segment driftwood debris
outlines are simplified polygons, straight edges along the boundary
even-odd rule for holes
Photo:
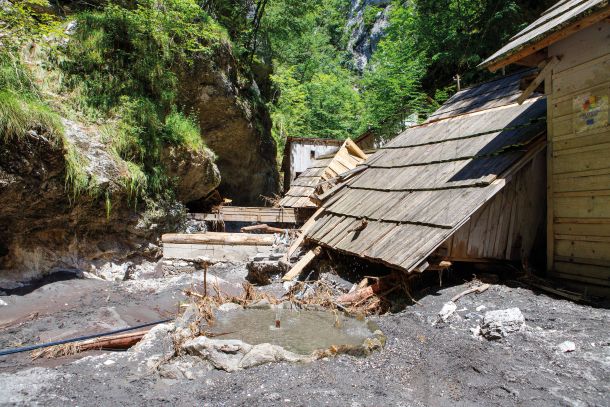
[[[390,290],[399,287],[396,284],[394,275],[376,279],[374,283],[367,286],[363,286],[371,279],[366,278],[357,286],[360,288],[353,292],[342,295],[337,298],[337,302],[343,304],[350,304],[362,302],[375,295],[379,295],[385,293]]]
[[[309,264],[312,261],[318,256],[319,256],[322,250],[320,246],[313,249],[308,251],[284,276],[282,281],[291,281],[295,278],[298,277]]]
[[[87,351],[96,350],[126,350],[138,343],[150,330],[150,328],[142,331],[115,335],[60,345],[54,346],[38,350],[32,353],[32,359],[45,358],[52,358],[71,355]]]
[[[469,294],[474,293],[480,294],[490,288],[490,284],[484,284],[473,287],[462,292],[454,296],[451,300],[452,302],[456,302],[457,301],[462,297]]]

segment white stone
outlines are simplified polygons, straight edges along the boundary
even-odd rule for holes
[[[9,304],[4,301],[4,300],[0,299],[0,306],[6,306]]]
[[[513,332],[520,331],[523,327],[525,323],[524,317],[519,308],[510,308],[510,309],[490,311],[486,312],[484,318],[481,328],[481,334],[488,339],[499,339]]]
[[[576,346],[574,342],[570,341],[565,341],[563,342],[557,346],[558,350],[565,353],[570,352],[572,352],[576,350]]]
[[[218,308],[218,310],[224,312],[243,309],[244,308],[240,305],[235,303],[227,303],[220,305]]]
[[[110,366],[115,364],[117,362],[113,361],[115,360],[110,359],[106,360],[103,364],[106,366]]]
[[[447,320],[457,309],[457,305],[452,301],[448,301],[450,302],[445,303],[440,311],[438,315],[441,320],[443,321],[447,321]]]
[[[481,305],[477,307],[476,306],[476,311],[481,311],[487,308],[485,305]]]

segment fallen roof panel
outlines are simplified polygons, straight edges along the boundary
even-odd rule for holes
[[[364,162],[366,169],[356,176],[327,203],[326,211],[307,235],[307,239],[331,248],[405,270],[410,271],[469,219],[469,217],[501,190],[505,184],[504,176],[516,170],[544,146],[546,103],[544,98],[534,97],[523,105],[514,104],[512,95],[522,76],[513,76],[463,91],[441,108],[436,120],[408,129]],[[489,106],[489,100],[502,104],[483,113],[478,109],[482,106]],[[471,105],[473,110],[461,110],[466,105]],[[457,116],[444,116],[452,112]]]

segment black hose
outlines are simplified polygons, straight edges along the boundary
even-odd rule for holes
[[[38,349],[69,343],[87,340],[111,335],[138,329],[172,321],[172,318],[163,320],[152,322],[131,327],[119,329],[113,331],[102,333],[61,340],[47,343],[23,347],[17,348],[7,349],[0,351],[0,356],[3,356],[17,353],[26,352]]]

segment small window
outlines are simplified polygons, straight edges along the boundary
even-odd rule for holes
[[[315,150],[311,150],[310,153],[310,157],[312,160],[315,159],[316,154]]]

